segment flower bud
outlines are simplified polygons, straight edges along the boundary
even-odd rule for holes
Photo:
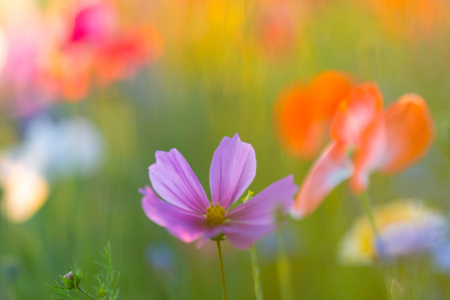
[[[99,298],[100,296],[100,299],[102,299],[107,296],[107,291],[105,285],[103,283],[98,287],[97,294]]]
[[[75,286],[75,282],[74,273],[75,272],[71,271],[70,272],[61,277],[61,279],[63,283],[67,289],[73,289]]]
[[[400,284],[394,279],[393,280],[391,286],[391,294],[393,299],[395,300],[399,300],[403,299],[403,290]]]
[[[63,276],[65,278],[71,281],[74,281],[74,275],[73,271],[70,271],[70,272]]]
[[[82,276],[82,272],[80,269],[76,268],[75,271],[71,271],[63,276],[60,276],[63,283],[67,289],[74,289],[74,288],[79,286]]]

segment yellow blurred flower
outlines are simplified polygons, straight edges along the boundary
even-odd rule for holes
[[[3,159],[1,162],[1,183],[3,187],[3,194],[1,204],[3,214],[11,223],[23,223],[30,219],[45,203],[49,194],[49,187],[47,182],[44,177],[30,168],[23,164]]]
[[[376,237],[371,227],[367,217],[361,217],[355,221],[354,225],[341,242],[338,257],[341,263],[345,264],[362,265],[367,265],[371,263],[380,256],[381,249],[385,252],[385,249],[389,249],[390,253],[382,253],[385,255],[401,255],[411,252],[423,250],[429,245],[430,239],[436,237],[438,229],[443,227],[446,222],[445,217],[439,212],[427,207],[419,200],[403,199],[388,204],[375,209],[374,212],[375,221],[379,230],[379,237]],[[382,249],[377,244],[377,240],[384,243]],[[428,232],[434,232],[430,236]]]
[[[182,30],[183,34],[186,38],[185,42],[186,52],[186,67],[191,70],[195,70],[200,67],[206,69],[215,68],[221,62],[224,67],[232,63],[234,63],[239,52],[239,46],[244,38],[245,12],[245,6],[244,2],[234,1],[215,0],[217,1],[206,2],[202,5],[193,6],[191,11],[187,18],[196,18],[195,22],[189,26],[181,24],[186,27]],[[178,45],[180,41],[176,41]]]

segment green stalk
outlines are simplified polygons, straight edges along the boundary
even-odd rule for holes
[[[361,196],[359,196],[363,205],[364,210],[368,218],[371,225],[372,229],[377,236],[379,235],[379,232],[376,224],[372,207],[369,195],[368,195],[367,191],[364,191],[364,192],[359,195]]]
[[[80,291],[91,299],[94,300],[95,300],[97,299],[92,296],[87,292],[80,286],[77,286],[77,287]]]
[[[281,232],[279,229],[276,233],[278,247],[277,256],[277,263],[276,261],[279,282],[279,286],[281,290],[282,298],[284,300],[292,300],[293,298],[291,280],[288,261],[284,245],[283,237]]]
[[[222,255],[221,249],[220,242],[221,241],[217,240],[216,241],[218,252],[219,260],[221,272],[222,284],[223,296],[223,300],[226,300],[226,287],[224,271]]]
[[[250,255],[252,264],[252,270],[254,282],[255,295],[257,300],[263,300],[262,285],[261,287],[260,278],[260,273],[259,264],[258,266],[256,251],[254,246],[252,246],[249,250]]]

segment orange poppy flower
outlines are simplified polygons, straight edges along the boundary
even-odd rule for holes
[[[435,132],[433,120],[425,102],[419,95],[409,94],[403,96],[384,112],[382,108],[382,96],[375,84],[361,84],[353,89],[348,96],[340,105],[334,117],[331,128],[331,134],[332,140],[314,164],[307,176],[301,188],[291,213],[293,217],[301,218],[313,212],[336,186],[344,180],[349,179],[352,191],[357,194],[361,192],[367,188],[370,174],[377,170],[389,174],[401,171],[422,157],[427,151],[434,139]]]
[[[275,105],[274,114],[276,133],[279,139],[290,153],[302,159],[310,159],[316,156],[325,144],[331,119],[343,98],[349,93],[352,87],[352,81],[348,75],[335,71],[325,71],[318,75],[308,84],[299,83],[281,94]]]

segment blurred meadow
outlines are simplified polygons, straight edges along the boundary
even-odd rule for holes
[[[88,276],[96,274],[101,248],[111,241],[114,268],[120,271],[119,299],[219,299],[221,292],[220,270],[214,243],[208,242],[200,249],[182,242],[148,219],[142,209],[139,188],[150,185],[148,167],[155,162],[155,151],[175,148],[183,154],[209,196],[209,170],[213,154],[223,137],[237,134],[256,150],[257,175],[249,188],[257,193],[275,181],[293,173],[296,185],[301,185],[318,152],[309,158],[292,155],[278,134],[274,109],[285,91],[297,83],[307,84],[323,71],[334,70],[347,74],[355,82],[376,82],[384,97],[385,107],[407,93],[419,94],[426,101],[435,123],[435,139],[426,156],[396,175],[372,174],[368,192],[375,207],[401,199],[419,199],[447,219],[450,208],[450,74],[450,3],[444,0],[211,0],[113,0],[109,1],[3,0],[0,4],[0,169],[1,198],[0,247],[0,300],[50,299],[51,295],[43,284],[69,272],[67,264],[73,257]],[[393,299],[388,288],[393,278],[379,265],[356,266],[343,264],[338,257],[340,242],[365,210],[345,182],[332,191],[314,213],[299,221],[291,219],[281,230],[289,263],[294,299]],[[228,299],[254,299],[252,268],[248,252],[236,249],[226,240],[222,244]],[[275,237],[271,233],[256,244],[261,270],[262,288],[266,299],[282,299],[277,273]],[[406,294],[405,299],[449,299],[450,267],[443,271],[427,262],[416,262],[413,268],[432,291],[424,297],[408,297],[412,284],[396,277]],[[102,5],[105,11],[91,12],[95,17],[76,30],[84,9]]]

